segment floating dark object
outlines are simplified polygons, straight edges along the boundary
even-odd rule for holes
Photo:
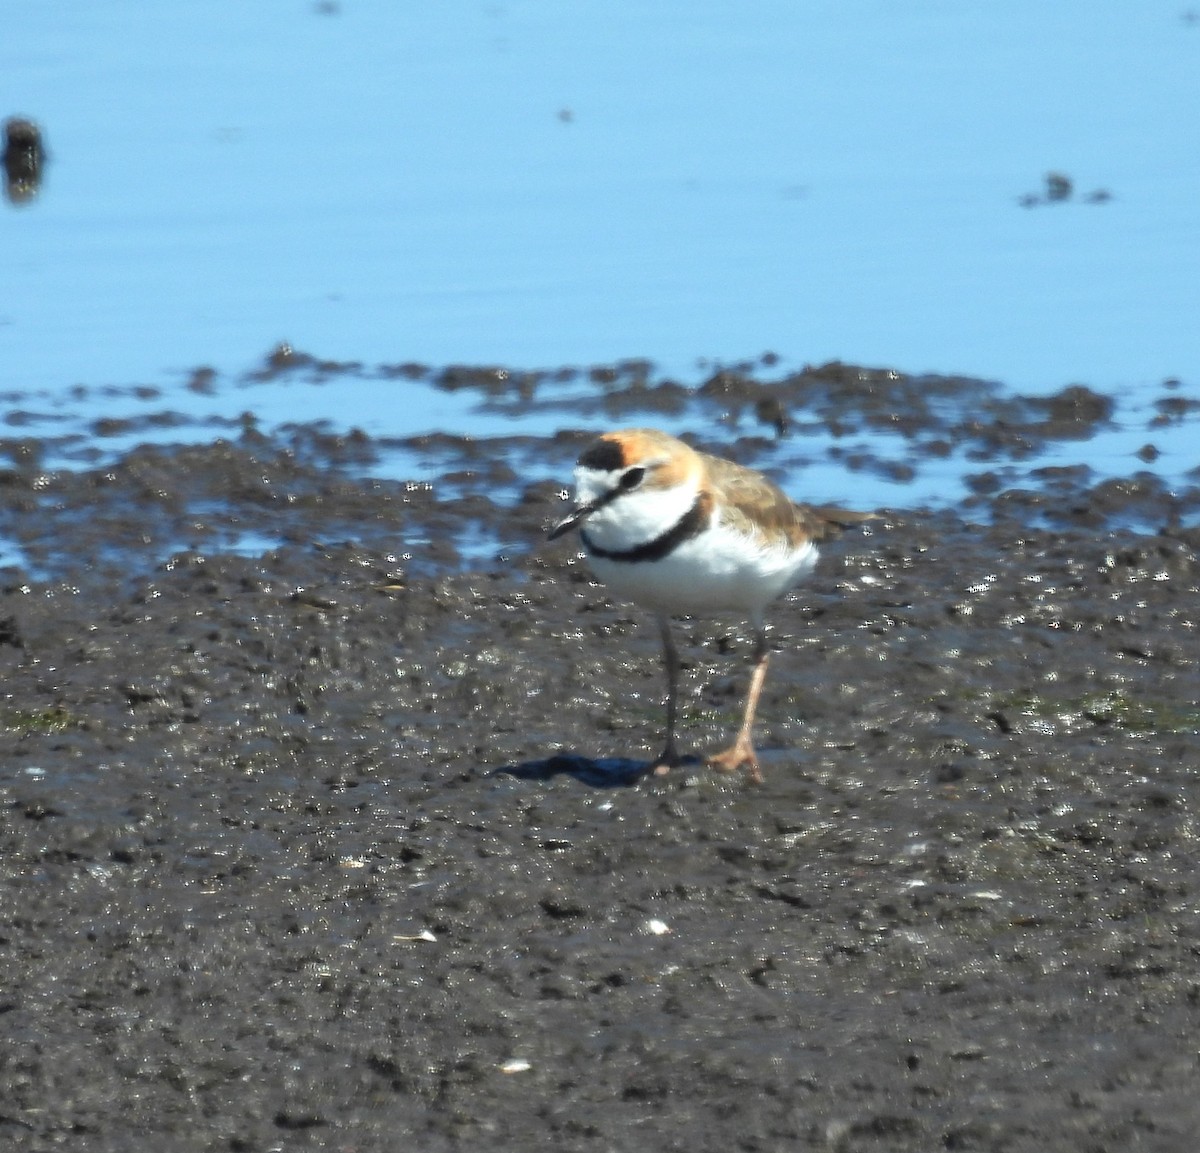
[[[1045,197],[1048,202],[1058,202],[1067,200],[1071,197],[1073,190],[1073,184],[1070,178],[1064,174],[1057,172],[1050,172],[1045,176],[1046,192]]]
[[[1113,194],[1108,189],[1102,188],[1095,189],[1079,197],[1075,196],[1075,186],[1073,180],[1067,175],[1061,172],[1051,171],[1044,176],[1044,191],[1040,193],[1027,193],[1018,198],[1018,202],[1022,207],[1029,208],[1053,204],[1062,204],[1072,200],[1089,204],[1104,204],[1113,200]]]
[[[35,198],[40,188],[45,160],[45,151],[39,126],[29,118],[13,116],[4,122],[4,141],[3,162],[5,194],[12,204],[24,204]]]

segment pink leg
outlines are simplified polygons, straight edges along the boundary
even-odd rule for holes
[[[749,780],[755,783],[762,783],[763,779],[752,741],[752,731],[757,704],[766,676],[769,660],[765,630],[759,628],[754,655],[754,666],[748,690],[742,724],[732,745],[727,749],[708,757],[708,763],[719,771],[732,773],[745,766]]]

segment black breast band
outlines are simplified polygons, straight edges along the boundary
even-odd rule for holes
[[[585,530],[581,534],[582,540],[590,555],[603,559],[628,563],[656,561],[664,558],[684,542],[696,536],[705,529],[707,522],[706,502],[699,497],[686,514],[671,528],[658,537],[628,550],[607,550],[596,545]]]

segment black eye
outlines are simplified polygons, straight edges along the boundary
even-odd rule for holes
[[[627,470],[622,476],[619,482],[620,489],[628,491],[634,489],[640,485],[644,479],[646,470],[642,467],[634,467]]]

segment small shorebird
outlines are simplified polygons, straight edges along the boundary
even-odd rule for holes
[[[582,453],[575,469],[576,505],[548,534],[552,541],[578,526],[594,573],[617,593],[653,611],[661,633],[667,679],[666,744],[653,769],[660,775],[682,762],[675,739],[679,662],[669,616],[731,611],[745,613],[755,630],[753,668],[740,729],[731,747],[708,758],[709,765],[730,773],[744,767],[753,782],[762,780],[752,740],[753,722],[769,659],[765,613],[769,604],[812,571],[817,559],[816,543],[836,530],[874,518],[874,514],[796,504],[759,472],[695,450],[678,439],[654,429],[629,429],[603,434]]]

